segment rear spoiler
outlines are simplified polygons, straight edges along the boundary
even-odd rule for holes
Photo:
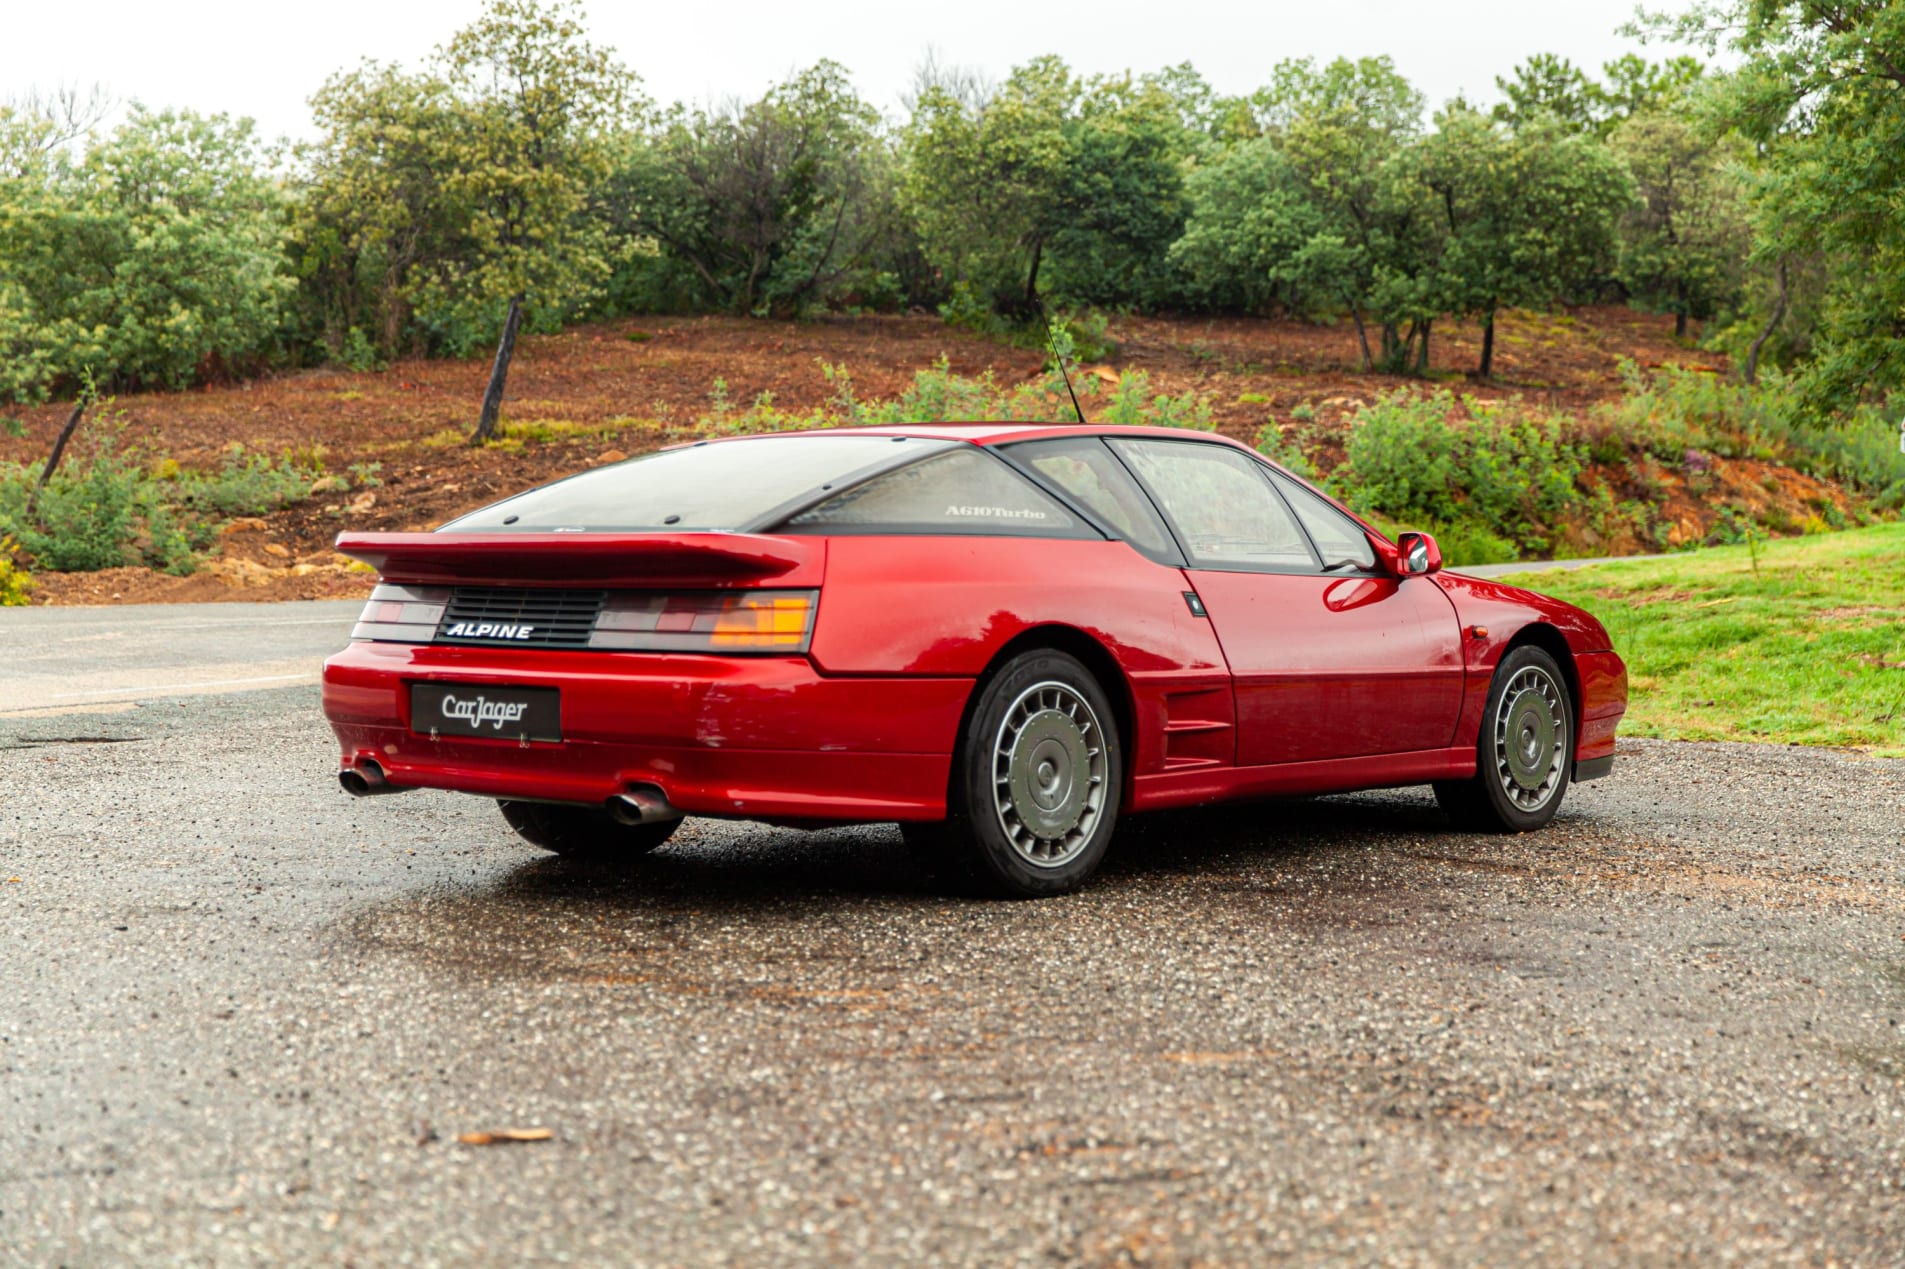
[[[558,586],[573,585],[649,587],[659,584],[695,584],[717,588],[756,582],[792,587],[818,587],[824,567],[825,543],[819,539],[711,532],[683,533],[365,533],[341,533],[334,549],[374,568],[387,581],[413,584]]]

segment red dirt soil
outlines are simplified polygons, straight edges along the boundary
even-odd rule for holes
[[[845,365],[862,400],[893,396],[942,356],[961,375],[991,372],[1007,386],[1039,375],[1042,356],[948,327],[933,316],[895,316],[784,322],[714,317],[626,319],[523,340],[511,374],[504,415],[511,425],[558,424],[552,439],[477,450],[464,444],[487,376],[487,361],[405,361],[373,374],[318,370],[199,390],[121,397],[130,445],[188,466],[212,467],[234,442],[255,453],[318,456],[333,474],[361,463],[381,463],[381,487],[324,492],[264,519],[235,522],[199,574],[177,579],[143,569],[36,576],[35,602],[65,604],[316,598],[363,594],[372,580],[329,549],[341,529],[427,529],[461,512],[547,480],[679,439],[707,409],[717,377],[737,408],[768,392],[783,409],[812,408],[833,397],[818,363]],[[1580,409],[1620,395],[1620,360],[1724,369],[1725,361],[1674,341],[1670,319],[1598,306],[1553,315],[1510,313],[1498,323],[1495,380],[1466,380],[1479,355],[1480,328],[1444,321],[1436,331],[1428,380],[1358,373],[1353,329],[1246,318],[1127,318],[1112,323],[1119,351],[1098,372],[1103,379],[1132,369],[1148,373],[1153,391],[1207,395],[1221,431],[1249,441],[1264,424],[1286,422],[1304,404],[1323,427],[1343,424],[1357,407],[1399,387],[1428,392],[1446,386],[1488,401],[1514,396],[1547,408]],[[39,461],[71,406],[55,405],[14,413],[27,423],[24,438],[0,437],[0,460]],[[1759,488],[1757,471],[1725,483]],[[1827,488],[1793,490],[1795,505]],[[1687,532],[1703,524],[1694,499]]]

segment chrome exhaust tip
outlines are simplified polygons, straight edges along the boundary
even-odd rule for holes
[[[609,798],[605,805],[608,814],[618,823],[628,826],[669,821],[682,818],[684,813],[671,805],[662,790],[652,785],[635,785],[623,793]]]
[[[344,791],[355,797],[363,797],[399,793],[409,791],[407,787],[389,785],[384,768],[373,759],[365,758],[357,761],[355,765],[339,771],[339,782]]]

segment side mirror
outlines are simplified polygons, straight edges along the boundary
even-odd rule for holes
[[[1443,567],[1443,559],[1439,547],[1431,535],[1420,532],[1405,532],[1397,538],[1399,573],[1403,576],[1425,576],[1438,571]]]

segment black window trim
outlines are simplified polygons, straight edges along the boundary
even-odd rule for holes
[[[1108,540],[1123,542],[1152,562],[1174,568],[1186,568],[1187,558],[1175,528],[1164,515],[1151,491],[1143,485],[1104,435],[1092,433],[1075,434],[1018,440],[997,446],[997,455],[1097,530]],[[1012,451],[1040,445],[1080,439],[1097,443],[1132,480],[1134,486],[1157,516],[1173,549],[1167,553],[1148,549],[1090,510],[1084,503],[1034,467],[1031,462]]]
[[[1186,536],[1165,506],[1163,500],[1126,459],[1114,441],[1152,441],[1164,444],[1202,445],[1238,453],[1235,447],[1216,441],[1142,435],[1130,436],[1105,436],[1108,448],[1122,462],[1162,517],[1187,562],[1182,567],[1201,571],[1237,573],[1312,576],[1340,576],[1324,569],[1321,554],[1292,506],[1262,468],[1268,466],[1259,454],[1247,453],[1241,454],[1258,473],[1260,481],[1289,515],[1302,541],[1311,553],[1313,564],[1308,568],[1284,565],[1246,565],[1235,563],[1200,563],[1185,545]]]
[[[817,531],[807,526],[791,525],[793,518],[865,484],[931,458],[957,452],[962,444],[1001,464],[1010,474],[1023,479],[1027,474],[992,447],[975,442],[943,438],[902,436],[894,438],[943,441],[948,447],[869,471],[854,472],[851,479],[837,481],[819,496],[799,500],[799,505],[784,504],[741,531],[796,536],[852,536],[987,537],[1044,540],[1100,540],[1114,536],[1093,517],[1080,515],[1067,499],[1054,498],[1064,510],[1073,515],[1083,533],[1067,531],[1030,532],[989,525],[904,525],[828,526]],[[1037,480],[1030,481],[1038,491],[1052,497],[1052,492]]]

